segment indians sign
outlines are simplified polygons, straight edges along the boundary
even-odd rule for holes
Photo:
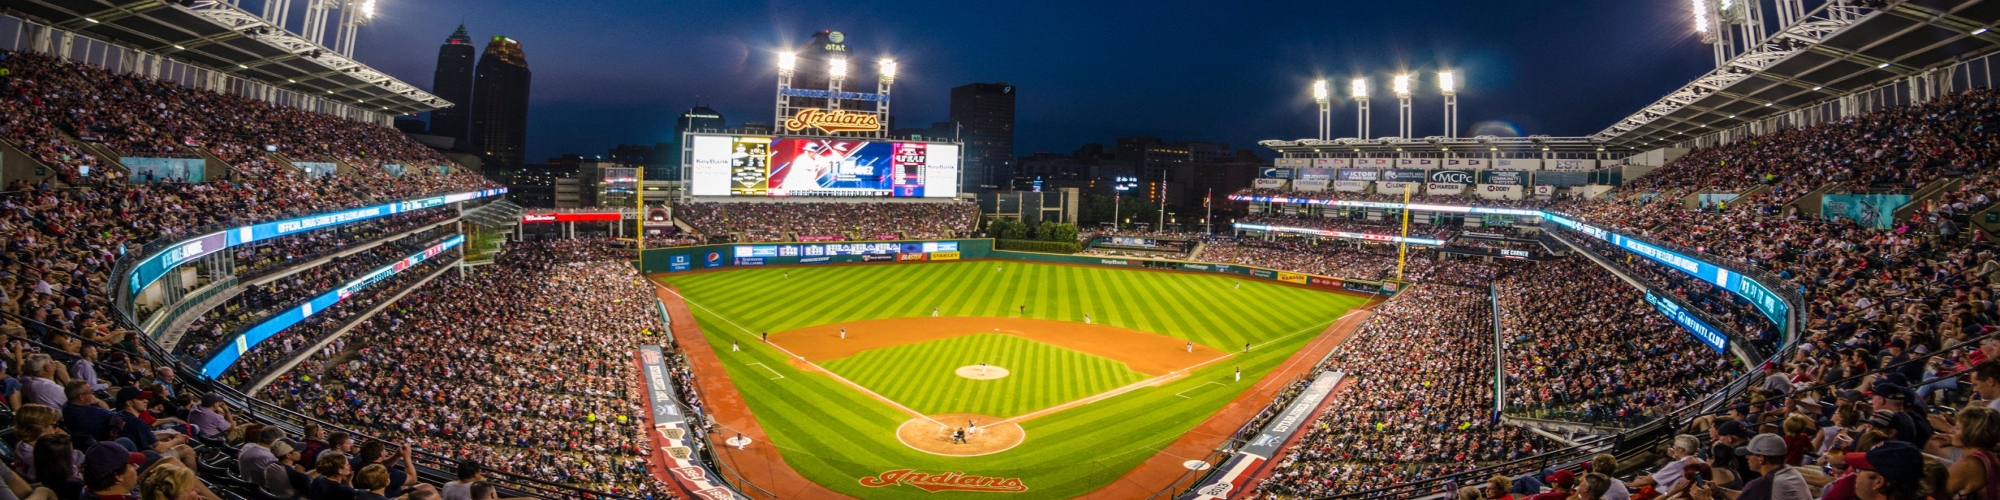
[[[806,109],[800,111],[785,122],[783,126],[788,131],[796,132],[810,128],[815,128],[826,133],[876,131],[882,128],[878,114],[841,110]]]
[[[970,475],[960,472],[948,472],[929,474],[906,469],[885,471],[877,476],[859,478],[860,485],[871,487],[881,487],[904,485],[915,487],[929,492],[950,491],[993,492],[1014,493],[1024,492],[1029,489],[1017,478],[1004,478]]]

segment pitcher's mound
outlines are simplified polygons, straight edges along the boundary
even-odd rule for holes
[[[899,441],[914,449],[938,455],[957,457],[979,456],[1002,452],[1019,445],[1025,438],[1025,431],[1020,425],[1010,422],[995,425],[1001,418],[972,414],[941,414],[932,416],[928,419],[913,419],[905,422],[897,430]],[[977,429],[967,433],[965,443],[955,442],[952,438],[954,431],[966,428],[969,420]]]
[[[1002,378],[1007,376],[1011,373],[1007,369],[995,366],[968,365],[954,370],[957,375],[965,378],[977,380],[989,380]]]

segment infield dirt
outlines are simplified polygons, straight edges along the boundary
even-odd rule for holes
[[[813,326],[770,334],[771,343],[813,363],[852,356],[864,351],[983,333],[1008,334],[1125,363],[1131,370],[1151,376],[1157,376],[1223,357],[1229,353],[1198,344],[1189,349],[1187,341],[1162,335],[1117,327],[1023,318],[963,317],[921,317],[881,319]]]

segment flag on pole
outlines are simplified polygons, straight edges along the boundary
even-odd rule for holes
[[[1204,202],[1203,205],[1205,209],[1209,207],[1213,192],[1212,188],[1208,188],[1204,198]]]

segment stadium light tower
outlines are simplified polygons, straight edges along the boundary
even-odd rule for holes
[[[1398,137],[1406,139],[1411,138],[1411,99],[1412,91],[1411,87],[1412,77],[1407,74],[1394,76],[1392,90],[1399,100],[1399,128]]]
[[[836,57],[830,60],[829,75],[829,86],[828,109],[841,109],[839,95],[842,90],[842,85],[847,75],[848,65],[845,58]]]
[[[1367,80],[1363,78],[1356,78],[1351,81],[1350,95],[1357,103],[1357,138],[1366,140],[1369,136],[1370,119]]]
[[[876,109],[880,123],[886,124],[890,123],[889,110],[889,97],[898,66],[897,62],[892,59],[885,58],[878,61],[878,97]],[[888,127],[885,126],[878,129],[875,137],[888,137]]]
[[[1331,118],[1328,83],[1325,79],[1314,81],[1312,88],[1312,92],[1319,109],[1319,140],[1330,140]]]
[[[1450,70],[1439,72],[1438,76],[1440,89],[1444,97],[1445,111],[1445,138],[1455,138],[1458,132],[1457,107],[1456,93],[1457,89],[1455,72]]]
[[[796,54],[789,52],[779,52],[778,57],[778,89],[776,100],[774,126],[783,125],[790,115],[791,109],[791,99],[786,95],[792,86],[792,80],[795,75],[797,60]]]

